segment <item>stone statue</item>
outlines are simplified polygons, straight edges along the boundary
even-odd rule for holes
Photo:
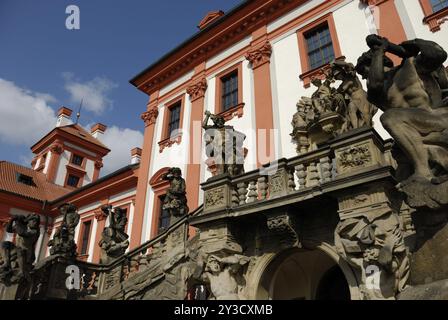
[[[109,226],[104,228],[102,234],[102,238],[99,243],[101,250],[100,264],[107,264],[123,255],[129,245],[128,236],[125,231],[125,228],[128,220],[127,218],[125,209],[119,208],[117,207],[112,209],[110,205],[101,206],[101,209],[105,215],[109,217]]]
[[[239,292],[240,290],[242,279],[241,271],[242,267],[250,261],[247,257],[236,254],[228,257],[221,258],[215,255],[209,255],[206,264],[205,271],[202,276],[203,281],[210,284],[210,288],[214,299],[219,300],[240,300]]]
[[[372,119],[377,110],[377,108],[367,100],[367,93],[363,90],[361,82],[358,78],[353,64],[340,60],[336,60],[331,63],[329,69],[324,72],[325,82],[317,78],[312,79],[312,84],[318,88],[310,97],[302,97],[297,104],[297,112],[294,114],[292,123],[293,131],[291,134],[293,140],[297,145],[297,153],[302,154],[317,148],[317,145],[325,142],[345,132],[365,126],[372,126]],[[342,82],[337,89],[331,86],[336,80]]]
[[[368,99],[384,111],[380,121],[394,139],[397,145],[413,165],[413,173],[409,173],[409,177],[398,185],[399,190],[406,194],[408,203],[411,207],[424,207],[436,208],[448,202],[448,77],[443,65],[447,58],[447,54],[444,49],[434,42],[420,39],[406,41],[398,45],[391,43],[385,38],[374,35],[369,35],[366,40],[370,50],[362,55],[359,59],[356,69],[368,82]],[[403,58],[401,65],[394,67],[392,61],[386,56],[387,52]]]
[[[40,216],[36,214],[30,214],[26,216],[13,216],[6,226],[6,231],[9,233],[15,233],[16,235],[15,243],[8,241],[2,242],[2,257],[3,263],[0,267],[0,282],[7,284],[16,283],[23,279],[30,281],[30,271],[32,270],[35,257],[35,246],[40,234]]]
[[[335,244],[338,251],[350,264],[362,270],[362,280],[361,287],[365,299],[393,299],[399,293],[405,289],[410,273],[410,262],[408,252],[404,242],[404,239],[398,215],[391,211],[373,211],[365,216],[347,219],[340,222],[335,231]],[[373,281],[374,275],[369,273],[377,271],[379,276],[378,281]],[[367,279],[368,276],[373,277],[371,281]]]
[[[378,109],[377,107],[368,101],[367,94],[364,90],[360,81],[356,74],[354,65],[338,59],[331,64],[331,72],[334,79],[342,81],[337,91],[338,92],[348,97],[346,120],[346,126],[341,131],[343,132],[352,129],[356,129],[365,126],[372,126],[373,122],[372,120]]]
[[[244,152],[243,143],[246,137],[243,133],[237,131],[231,126],[225,126],[225,119],[219,115],[214,115],[207,111],[206,110],[203,125],[205,132],[206,152],[207,156],[213,161],[208,160],[208,164],[215,166],[217,175],[224,174],[228,174],[231,176],[236,176],[244,173]],[[213,121],[213,125],[209,125],[208,123],[210,119]]]
[[[166,180],[170,181],[170,185],[164,198],[163,209],[168,211],[172,217],[180,217],[188,214],[189,210],[187,205],[186,190],[186,185],[185,181],[182,177],[180,168],[172,167],[161,179]]]
[[[53,237],[53,239],[48,242],[48,246],[51,247],[50,252],[51,256],[52,255],[60,254],[69,257],[74,257],[78,254],[76,253],[77,246],[75,242],[75,230],[79,222],[80,218],[76,206],[67,203],[59,206],[60,213],[63,214],[63,218],[61,226],[57,229]]]

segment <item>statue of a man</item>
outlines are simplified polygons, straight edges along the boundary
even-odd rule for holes
[[[312,78],[311,83],[318,89],[311,95],[313,105],[318,114],[323,114],[331,111],[332,99],[332,95],[333,91],[330,85],[333,79],[327,75],[327,77],[324,82],[318,78]]]
[[[336,80],[342,81],[337,91],[342,94],[348,96],[349,102],[347,106],[347,115],[349,122],[349,127],[346,129],[356,129],[365,126],[373,126],[373,117],[377,111],[377,107],[368,101],[367,94],[364,90],[360,81],[356,73],[354,65],[341,60],[336,60],[331,65],[332,74]]]
[[[59,206],[60,213],[63,214],[63,220],[61,225],[56,231],[53,237],[53,239],[48,242],[48,246],[51,247],[50,252],[51,255],[58,254],[64,254],[70,256],[76,256],[76,249],[77,247],[75,241],[75,230],[80,220],[80,216],[75,205],[67,203]]]
[[[366,39],[370,49],[359,58],[356,69],[368,82],[368,99],[384,111],[381,120],[383,126],[387,129],[403,152],[410,160],[413,165],[414,172],[409,178],[401,183],[400,189],[406,193],[412,205],[426,205],[432,207],[437,207],[432,198],[437,197],[439,201],[448,202],[446,198],[447,187],[425,197],[421,195],[435,189],[433,187],[448,180],[448,78],[443,65],[447,58],[447,52],[435,42],[419,39],[404,42],[399,45],[392,44],[385,38],[370,34]],[[388,52],[403,58],[401,65],[394,67],[392,61],[384,54]]]
[[[211,254],[207,259],[205,273],[202,275],[203,281],[210,284],[211,293],[216,300],[239,300],[239,288],[240,282],[239,280],[241,268],[249,261],[247,257],[239,255],[235,255],[222,258]]]
[[[161,179],[170,181],[170,186],[165,196],[163,207],[164,210],[169,210],[170,214],[177,217],[182,216],[188,213],[189,209],[187,205],[186,190],[186,182],[182,177],[182,173],[180,168],[172,167]]]
[[[101,209],[105,215],[109,217],[109,226],[105,228],[102,233],[102,238],[99,243],[99,245],[101,248],[101,252],[100,263],[106,264],[119,257],[124,254],[126,250],[129,245],[128,236],[125,231],[125,227],[128,221],[125,210],[121,208],[116,208],[112,209],[111,205],[106,205],[101,207]]]
[[[6,226],[6,231],[9,233],[15,233],[16,235],[15,243],[7,241],[2,243],[3,255],[4,262],[0,270],[1,278],[9,277],[11,282],[23,278],[28,280],[30,272],[35,259],[35,246],[40,234],[40,216],[36,214],[30,214],[26,216],[13,216]],[[17,269],[13,265],[13,259],[17,263]]]

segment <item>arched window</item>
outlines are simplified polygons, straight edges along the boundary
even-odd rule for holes
[[[153,238],[170,227],[170,216],[168,211],[164,210],[163,206],[165,195],[169,187],[169,181],[163,180],[163,176],[169,171],[169,167],[164,167],[156,172],[151,178],[149,183],[151,186],[154,193],[153,210],[151,225],[151,238]]]

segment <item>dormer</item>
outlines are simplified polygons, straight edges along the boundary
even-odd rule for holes
[[[30,148],[35,155],[32,164],[32,168],[37,171],[44,173],[49,181],[70,189],[75,189],[84,186],[97,180],[103,165],[102,160],[110,151],[100,140],[107,127],[99,123],[93,126],[90,133],[77,123],[73,123],[71,116],[72,111],[69,108],[61,107],[58,112],[58,116],[56,127]]]

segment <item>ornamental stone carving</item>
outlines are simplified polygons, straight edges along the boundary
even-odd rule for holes
[[[186,190],[186,182],[182,177],[182,173],[180,168],[172,167],[174,168],[170,168],[166,174],[162,176],[162,180],[167,180],[171,184],[166,193],[163,204],[163,209],[168,211],[172,217],[181,217],[189,213],[189,209],[187,205]]]
[[[94,165],[96,169],[101,169],[103,167],[103,163],[102,160],[96,160]]]
[[[285,248],[293,247],[299,245],[299,237],[295,227],[296,224],[295,219],[290,213],[286,212],[277,213],[267,216],[267,225],[268,229],[276,233],[280,236],[280,244]]]
[[[361,145],[350,147],[340,152],[338,156],[338,160],[342,169],[347,169],[359,167],[364,167],[372,163],[372,156],[368,144]]]
[[[270,59],[272,52],[272,47],[271,45],[267,40],[261,47],[254,50],[249,51],[246,55],[245,57],[251,64],[253,69],[257,68],[262,65],[270,61]]]
[[[0,278],[0,282],[8,286],[19,283],[23,280],[29,282],[31,281],[31,277],[30,272],[32,271],[35,258],[35,247],[40,234],[40,216],[36,214],[30,214],[26,216],[21,215],[12,217],[7,224],[5,228],[6,232],[15,234],[15,242],[5,241],[1,243],[1,253]]]
[[[158,108],[156,107],[155,107],[151,109],[143,113],[142,112],[141,119],[145,122],[145,126],[149,126],[155,124],[156,121],[159,114]]]
[[[368,101],[367,94],[364,90],[361,83],[356,74],[354,65],[343,60],[336,60],[330,64],[329,68],[323,71],[325,80],[323,81],[319,78],[312,78],[312,84],[318,89],[309,97],[302,97],[297,104],[297,112],[293,117],[292,123],[293,131],[291,134],[293,140],[297,145],[297,153],[302,154],[317,148],[317,145],[325,142],[347,131],[367,126],[371,128],[373,117],[377,111],[377,107]],[[340,81],[340,85],[336,88],[331,85],[336,81]]]
[[[218,187],[220,188],[213,189],[206,192],[206,194],[204,204],[205,207],[210,208],[216,207],[220,207],[225,205],[225,196],[224,191],[225,193],[225,188],[223,187]]]
[[[56,142],[51,145],[50,150],[53,153],[58,154],[62,154],[63,150],[63,144],[60,142]]]
[[[207,81],[204,77],[200,81],[192,85],[187,88],[187,94],[190,95],[191,101],[193,101],[204,97],[208,86]]]
[[[443,63],[447,60],[447,52],[435,42],[419,39],[406,41],[398,45],[376,35],[369,35],[366,40],[370,50],[366,52],[359,58],[356,71],[368,80],[368,99],[385,112],[380,118],[384,127],[391,135],[402,152],[410,161],[412,168],[398,186],[399,190],[405,194],[409,205],[416,208],[421,207],[437,208],[448,203],[448,147],[446,143],[448,136],[448,77]],[[390,53],[403,59],[402,64],[396,67],[386,53]]]
[[[77,246],[75,242],[75,230],[78,224],[80,219],[80,215],[78,214],[76,206],[67,203],[60,206],[59,209],[60,213],[63,217],[61,226],[57,229],[52,239],[48,243],[48,247],[50,247],[50,255],[62,255],[71,258],[75,257],[77,254],[76,250]]]

